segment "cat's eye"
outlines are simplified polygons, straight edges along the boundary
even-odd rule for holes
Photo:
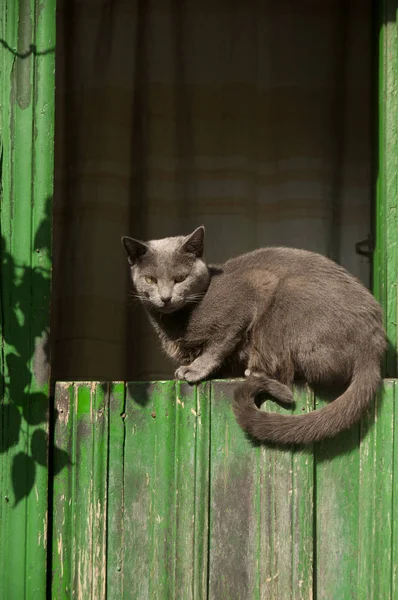
[[[149,284],[155,284],[157,283],[157,279],[154,277],[150,276],[146,276],[145,279],[145,281]]]
[[[180,283],[184,281],[187,277],[187,275],[179,275],[181,276],[177,276],[174,278],[174,282],[176,283]]]

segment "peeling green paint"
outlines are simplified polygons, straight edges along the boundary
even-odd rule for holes
[[[235,382],[215,381],[194,388],[174,381],[132,384],[59,383],[56,392],[56,406],[60,415],[56,425],[56,443],[73,458],[69,467],[58,474],[54,482],[53,598],[149,600],[153,598],[276,600],[339,600],[346,598],[361,600],[397,598],[396,547],[398,508],[394,499],[398,491],[397,466],[397,380],[385,380],[375,404],[361,423],[333,439],[305,448],[282,449],[252,444],[237,425],[230,406]],[[317,403],[309,389],[295,390],[296,412],[311,411]],[[264,409],[279,412],[285,410],[268,401]]]
[[[383,306],[385,322],[389,343],[385,367],[385,376],[398,377],[398,339],[397,334],[398,300],[397,290],[398,280],[398,128],[398,46],[397,9],[395,0],[387,0],[378,4],[380,27],[379,43],[378,86],[378,121],[377,125],[378,141],[378,152],[375,218],[375,226],[376,244],[374,260],[374,292]]]
[[[38,3],[33,0],[21,0],[17,2],[3,2],[0,6],[0,78],[1,210],[0,223],[1,245],[0,297],[1,307],[1,381],[2,395],[0,408],[0,598],[24,598],[43,600],[46,592],[48,457],[49,362],[45,344],[48,338],[51,271],[51,210],[53,173],[55,0],[47,0],[39,15]],[[39,51],[50,46],[53,50],[44,54]]]
[[[18,28],[17,49],[17,55],[15,61],[15,71],[13,68],[16,78],[16,100],[19,107],[23,110],[29,107],[32,100],[32,74],[33,56],[29,51],[33,41],[32,37],[33,31],[31,0],[19,0]]]

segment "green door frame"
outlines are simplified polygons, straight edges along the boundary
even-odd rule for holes
[[[397,377],[398,372],[397,353],[397,292],[398,270],[398,217],[397,213],[398,199],[398,51],[397,0],[378,1],[379,28],[378,47],[378,115],[377,130],[378,146],[375,215],[375,244],[373,289],[384,310],[385,322],[389,343],[385,366],[385,377]]]
[[[0,100],[1,202],[0,232],[1,236],[1,341],[0,364],[2,401],[0,415],[0,599],[45,599],[47,570],[48,494],[49,331],[50,315],[52,202],[53,184],[55,36],[55,0],[3,0],[0,6]]]

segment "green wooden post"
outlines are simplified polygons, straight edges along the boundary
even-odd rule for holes
[[[0,11],[0,85],[1,271],[0,275],[1,327],[0,484],[0,598],[18,600],[24,598],[41,600],[45,597],[46,581],[48,454],[48,414],[49,368],[48,345],[51,268],[51,204],[53,188],[54,88],[55,30],[55,0],[2,0]]]
[[[389,377],[397,377],[397,316],[398,244],[398,125],[398,37],[396,0],[387,0],[379,3],[380,12],[379,59],[378,124],[379,148],[378,163],[375,218],[376,250],[374,260],[374,290],[384,309],[385,321],[389,342],[389,348],[384,373]]]

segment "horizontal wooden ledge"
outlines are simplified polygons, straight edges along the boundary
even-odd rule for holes
[[[87,380],[72,381],[57,381],[54,385],[63,387],[67,386],[68,387],[72,385],[81,386],[86,386],[110,384],[117,385],[123,384],[126,385],[143,385],[166,384],[186,384],[186,382],[172,379],[169,380],[165,379],[160,380],[125,381],[121,380],[110,381],[108,380],[95,380],[91,381]],[[200,387],[210,383],[217,384],[222,384],[227,383],[232,384],[244,381],[244,378],[238,378],[234,379],[213,379],[207,380],[199,384],[190,386],[191,387]],[[385,378],[382,383],[393,383],[398,381],[398,378]],[[295,385],[294,388],[301,389],[306,386]]]

